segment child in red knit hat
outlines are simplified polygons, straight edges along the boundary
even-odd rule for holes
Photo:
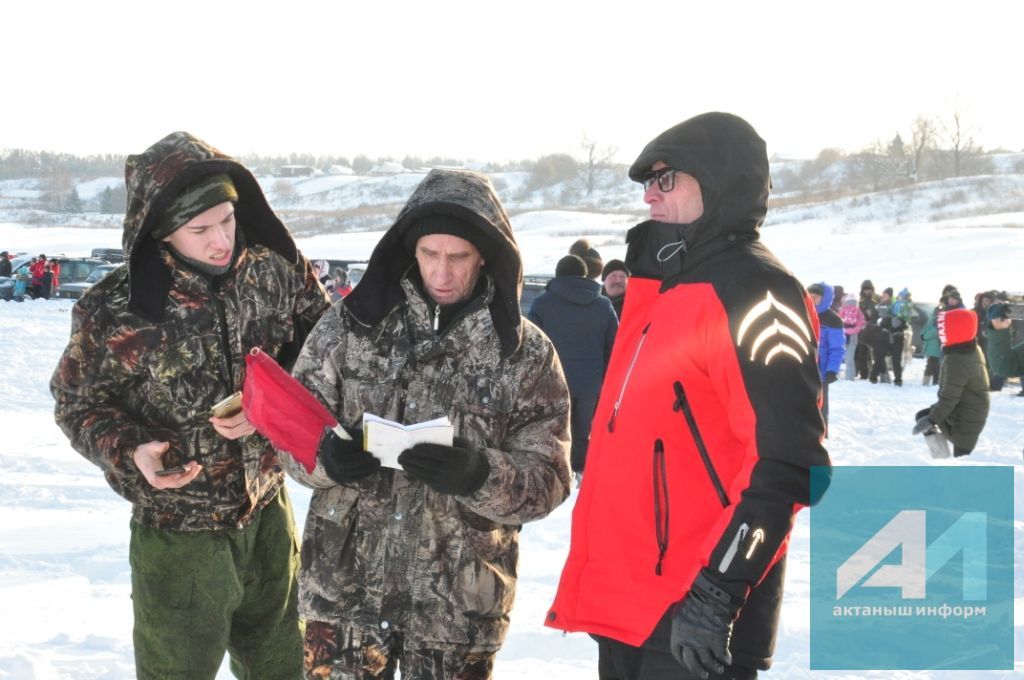
[[[977,317],[971,309],[959,308],[940,312],[937,321],[943,356],[939,377],[938,402],[914,415],[917,420],[913,434],[924,434],[933,458],[948,458],[952,444],[952,455],[958,457],[971,453],[985,424],[989,409],[989,382],[984,356],[976,341]]]

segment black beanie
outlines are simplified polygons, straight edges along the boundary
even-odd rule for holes
[[[945,297],[951,293],[957,292],[957,288],[952,284],[948,284],[943,287],[941,297]]]
[[[874,286],[871,280],[864,280],[861,285],[861,291],[864,291],[866,289],[874,290]]]
[[[888,287],[883,290],[883,294],[888,294],[891,298],[894,294],[894,290],[892,287]]]
[[[587,274],[587,266],[582,258],[573,254],[562,257],[558,262],[555,271],[556,276],[576,276],[585,277]]]
[[[605,264],[601,276],[602,283],[612,272],[621,271],[625,273],[628,278],[631,274],[630,271],[622,260],[616,259],[612,259]]]
[[[471,243],[480,253],[486,262],[490,261],[497,252],[497,244],[485,234],[483,230],[468,222],[450,215],[434,214],[427,214],[417,219],[413,225],[406,232],[403,243],[406,251],[415,257],[416,244],[421,237],[433,234],[447,234],[461,238]]]

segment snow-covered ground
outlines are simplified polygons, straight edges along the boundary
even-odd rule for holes
[[[98,470],[73,451],[53,422],[48,380],[68,337],[71,303],[55,300],[0,304],[0,598],[0,678],[33,679],[68,678],[120,680],[133,677],[129,570],[127,562],[129,506],[108,489]],[[904,220],[898,230],[850,230],[839,220],[803,219],[766,228],[765,241],[804,282],[822,279],[856,289],[864,278],[872,278],[877,288],[909,286],[918,300],[934,300],[945,283],[956,283],[966,298],[986,288],[1024,289],[1019,265],[1024,248],[1024,230],[1002,226],[1022,217],[1017,214],[1005,222]],[[523,528],[519,590],[509,636],[498,658],[495,676],[501,680],[532,680],[543,677],[571,680],[596,677],[596,647],[586,635],[565,635],[541,626],[566,554],[574,495],[548,518]],[[915,359],[906,370],[905,387],[841,381],[831,387],[831,437],[826,444],[836,465],[934,465],[920,440],[910,435],[914,412],[933,402],[935,389],[920,386],[922,361]],[[1024,671],[1024,579],[1019,564],[1015,575],[1015,670],[1002,672],[809,672],[809,522],[804,511],[794,531],[783,612],[772,678],[1011,678]],[[632,221],[619,215],[554,212],[521,213],[513,219],[528,272],[549,272],[574,239],[586,234],[606,259],[624,254],[623,234]],[[1024,403],[1016,384],[992,395],[992,411],[976,451],[959,465],[1013,465],[1015,473],[1015,553],[1024,555]],[[0,248],[16,251],[86,253],[93,247],[118,247],[121,238],[117,230],[40,228],[0,223]],[[379,233],[301,238],[300,247],[312,257],[368,256]],[[309,491],[290,483],[300,527],[308,505]]]

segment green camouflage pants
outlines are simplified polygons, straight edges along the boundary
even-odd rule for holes
[[[215,677],[226,650],[231,654],[231,670],[238,678],[284,680],[302,677],[302,627],[297,614],[297,588],[295,578],[299,560],[292,510],[284,486],[275,499],[243,530],[182,532],[154,529],[132,523],[129,556],[131,566],[136,670],[138,679],[175,678],[198,680]]]
[[[305,644],[305,666],[307,680],[392,680],[398,667],[402,680],[488,680],[492,674],[495,652],[473,652],[457,649],[404,649],[401,633],[347,625],[337,625],[311,620],[306,625]]]

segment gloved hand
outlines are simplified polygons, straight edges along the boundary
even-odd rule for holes
[[[827,371],[825,375],[825,383],[830,384],[836,382],[838,378],[837,374],[833,371]]]
[[[467,440],[461,437],[455,437],[452,446],[424,443],[417,444],[399,455],[398,462],[410,476],[423,482],[436,491],[447,494],[458,495],[469,495],[479,489],[486,480],[490,472],[490,465],[484,453],[476,448]]]
[[[939,430],[936,424],[930,420],[929,416],[925,415],[918,419],[912,431],[913,435],[922,434],[933,434]]]
[[[688,594],[677,606],[673,614],[670,641],[670,650],[676,660],[692,674],[703,679],[708,678],[710,673],[721,674],[732,662],[729,646],[734,621],[743,603],[715,583],[705,570],[700,570]]]
[[[332,431],[328,429],[322,440],[318,452],[318,457],[327,475],[338,484],[345,484],[377,472],[381,466],[379,459],[363,449],[363,434],[361,429],[346,430],[352,436],[352,440],[345,440],[339,437]]]

